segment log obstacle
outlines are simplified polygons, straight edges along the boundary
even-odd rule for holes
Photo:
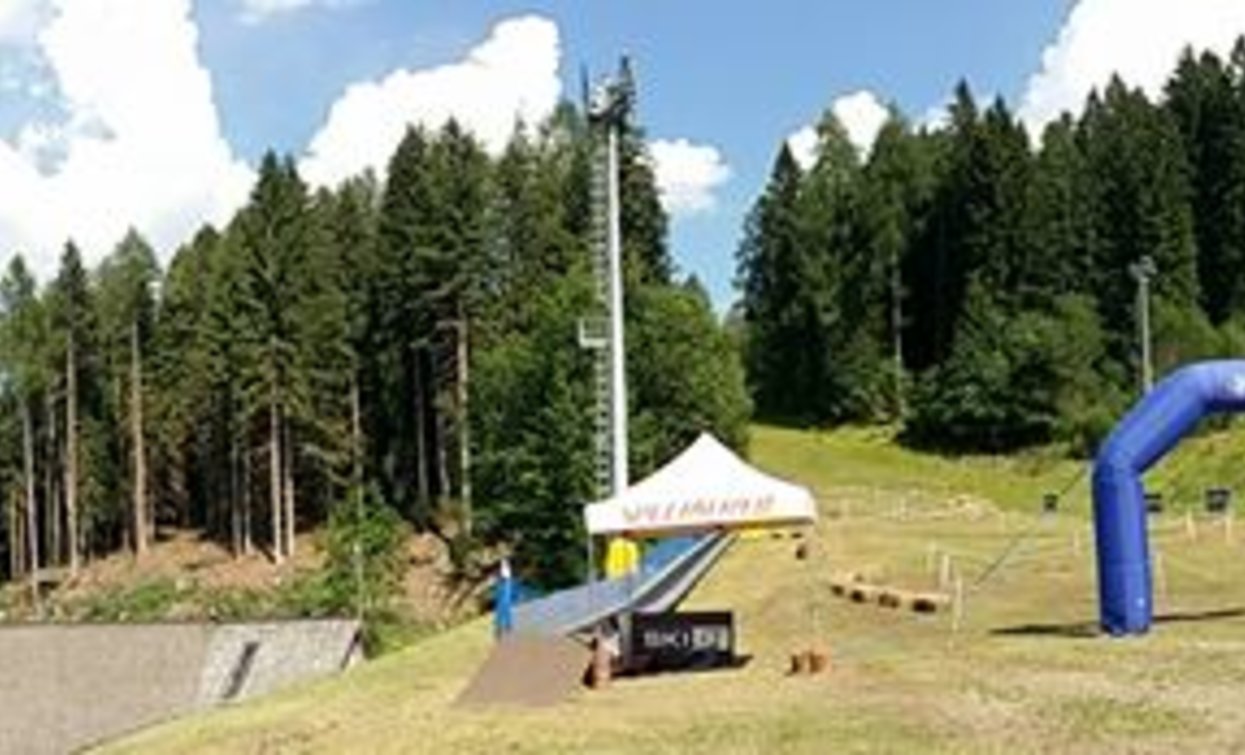
[[[862,604],[875,604],[881,607],[908,610],[918,613],[935,613],[946,609],[952,605],[951,595],[941,592],[909,590],[897,587],[867,582],[862,574],[855,573],[846,573],[833,575],[829,582],[831,594]]]

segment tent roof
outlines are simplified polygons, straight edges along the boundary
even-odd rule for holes
[[[816,520],[816,506],[808,489],[770,476],[749,465],[709,434],[702,434],[695,442],[667,465],[613,498],[586,506],[585,517],[589,532],[594,535],[625,532],[650,533],[661,531],[707,529],[752,526],[806,524]]]

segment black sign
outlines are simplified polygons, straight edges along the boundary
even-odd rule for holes
[[[711,668],[731,665],[734,661],[734,630],[732,613],[723,611],[711,612],[636,614],[631,616],[629,666],[636,671],[693,669]]]
[[[1227,488],[1218,487],[1216,488],[1210,488],[1205,491],[1205,503],[1206,509],[1209,513],[1222,514],[1226,513],[1231,507],[1232,501],[1232,490]]]

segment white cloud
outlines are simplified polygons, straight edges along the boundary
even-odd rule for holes
[[[879,131],[889,118],[889,111],[871,91],[861,90],[835,99],[830,109],[848,133],[849,138],[863,157],[867,156]]]
[[[851,142],[862,156],[867,156],[879,131],[889,118],[889,109],[870,90],[860,90],[838,97],[831,104],[830,111],[844,128]],[[787,136],[787,144],[798,164],[806,170],[812,167],[817,157],[818,138],[816,126],[806,125]]]
[[[236,0],[240,6],[240,19],[245,23],[252,24],[259,23],[271,17],[313,7],[336,8],[357,4],[363,0]]]
[[[39,20],[48,11],[48,3],[44,0],[0,0],[0,44],[26,45],[32,41]]]
[[[939,130],[947,127],[950,123],[951,114],[949,109],[951,102],[949,99],[938,104],[930,106],[917,120],[917,126],[933,131]]]
[[[710,145],[692,143],[686,139],[671,140],[655,140],[648,145],[656,181],[664,208],[674,216],[686,216],[710,211],[717,205],[713,191],[730,179],[731,170],[718,149]]]
[[[73,237],[90,262],[100,258],[132,224],[165,254],[203,222],[223,223],[244,200],[252,179],[252,172],[233,155],[220,130],[209,74],[197,57],[197,34],[188,0],[135,3],[131,0],[50,0],[50,12],[40,24],[34,41],[51,81],[51,91],[63,119],[27,122],[11,140],[0,139],[0,256],[21,250],[44,278],[54,271],[64,240]]]
[[[500,153],[512,133],[517,117],[533,124],[547,117],[555,108],[562,88],[558,73],[560,46],[558,28],[551,20],[536,16],[525,16],[503,21],[461,61],[425,70],[397,70],[378,80],[352,84],[331,107],[325,123],[311,141],[300,171],[313,183],[330,186],[368,167],[381,172],[410,122],[437,129],[452,117],[474,133],[491,152]]]
[[[1238,35],[1245,31],[1245,1],[1228,0],[1079,0],[1068,16],[1055,41],[1043,51],[1041,70],[1030,77],[1018,112],[1034,134],[1064,111],[1079,112],[1091,88],[1104,86],[1116,72],[1131,85],[1141,87],[1150,95],[1157,98],[1186,44],[1198,49],[1210,49],[1226,56]]]
[[[805,125],[787,137],[787,145],[798,165],[805,170],[809,169],[816,163],[818,139],[816,128],[811,125]]]

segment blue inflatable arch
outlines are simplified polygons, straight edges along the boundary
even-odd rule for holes
[[[1205,415],[1221,412],[1245,412],[1245,360],[1204,362],[1180,369],[1149,392],[1123,419],[1104,443],[1092,471],[1101,626],[1112,635],[1142,634],[1149,630],[1152,618],[1152,586],[1142,474],[1178,443]]]

